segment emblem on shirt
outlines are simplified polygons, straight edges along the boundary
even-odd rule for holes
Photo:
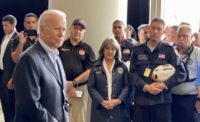
[[[85,55],[85,50],[84,49],[80,49],[79,52],[80,55]]]
[[[158,58],[163,59],[167,58],[166,57],[166,55],[164,54],[160,54],[159,53]]]
[[[147,55],[141,54],[139,55],[138,56],[138,60],[147,60],[148,59]]]
[[[99,67],[95,68],[96,75],[97,74],[101,74],[102,72],[101,67]]]
[[[123,72],[123,68],[122,67],[118,67],[118,69],[117,70],[119,74],[122,74]]]

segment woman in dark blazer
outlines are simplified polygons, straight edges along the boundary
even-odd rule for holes
[[[119,59],[121,58],[120,47],[118,43],[115,39],[111,38],[107,38],[102,44],[99,51],[99,58],[92,69],[91,70],[88,82],[88,92],[92,99],[91,121],[92,122],[129,122],[129,112],[127,106],[127,100],[129,92],[129,78],[127,66]]]

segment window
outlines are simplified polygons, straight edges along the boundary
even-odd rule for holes
[[[175,25],[173,24],[179,25],[181,21],[189,22],[192,28],[193,32],[197,32],[200,27],[200,16],[199,12],[200,12],[199,0],[164,0],[162,1],[161,10],[161,17],[165,20],[167,25]]]

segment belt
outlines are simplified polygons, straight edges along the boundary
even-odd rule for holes
[[[0,78],[2,76],[3,70],[0,69]]]
[[[79,87],[87,84],[87,82],[83,82],[85,83],[75,84],[74,87]]]

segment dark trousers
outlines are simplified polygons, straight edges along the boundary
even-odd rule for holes
[[[12,109],[9,102],[9,94],[6,83],[4,82],[2,82],[2,73],[3,73],[0,69],[0,92],[1,104],[3,112],[5,122],[14,122],[14,116],[11,112],[11,108]]]
[[[134,119],[134,105],[131,105],[130,108],[130,116],[131,122],[135,122]]]
[[[163,104],[151,105],[143,106],[135,104],[134,109],[134,122],[171,122],[171,116],[170,103],[165,103]]]
[[[131,122],[134,122],[134,116],[133,118],[134,112],[134,103],[135,89],[133,85],[129,96],[129,101],[128,99],[129,103],[129,106],[127,107],[131,109],[129,110],[130,112],[130,116]]]
[[[0,86],[0,90],[1,104],[3,112],[5,122],[10,122],[9,107],[8,101],[7,98],[7,92],[4,85],[1,83]]]
[[[172,122],[194,122],[194,114],[196,111],[195,107],[196,97],[198,95],[176,95],[172,94],[172,105],[171,103]]]
[[[8,90],[8,101],[9,107],[10,121],[13,122],[14,122],[15,112],[15,95],[14,90]]]

